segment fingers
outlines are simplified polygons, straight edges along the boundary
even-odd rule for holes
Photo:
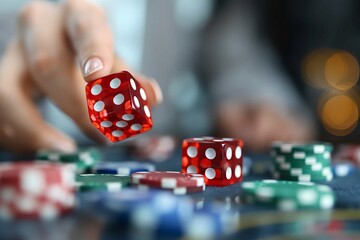
[[[27,64],[36,83],[43,92],[46,95],[63,111],[72,118],[89,137],[100,143],[108,143],[109,141],[93,126],[89,120],[84,89],[85,83],[75,61],[75,56],[69,43],[67,33],[68,31],[64,25],[66,15],[64,9],[53,3],[37,1],[30,4],[24,9],[20,15],[19,24],[19,35],[21,40],[21,44]],[[110,46],[105,41],[101,44],[84,44],[87,40],[86,34],[84,36],[78,35],[80,39],[78,45],[74,39],[73,46],[80,51],[79,56],[85,56],[86,51],[84,46],[94,46],[94,49],[101,49],[96,47]],[[149,95],[150,100],[157,99],[155,93],[160,91],[153,85],[143,80],[146,90]],[[111,57],[103,59],[109,59],[107,66],[111,71],[114,65],[111,60],[113,55],[112,48],[106,48],[108,49],[100,52],[110,56],[111,50]],[[97,34],[88,36],[90,40]],[[127,67],[121,63],[120,68]],[[77,37],[73,31],[73,38]],[[75,5],[80,1],[74,1]],[[90,77],[98,77],[95,74]],[[92,41],[88,41],[97,43],[97,40]],[[86,13],[91,15],[91,11]],[[95,14],[92,15],[96,18]]]
[[[82,74],[76,66],[73,54],[67,40],[63,23],[63,14],[62,10],[58,5],[47,2],[34,2],[26,7],[20,16],[19,25],[19,33],[21,40],[21,44],[26,62],[36,83],[43,92],[48,97],[63,111],[74,120],[87,135],[99,143],[108,143],[107,139],[92,126],[88,116],[85,94],[85,83],[82,79]]]
[[[156,105],[162,102],[162,92],[157,82],[140,74],[135,73],[119,58],[114,53],[113,38],[111,30],[108,25],[105,14],[100,8],[85,1],[73,0],[68,0],[65,5],[65,19],[66,29],[69,35],[71,42],[75,49],[76,55],[79,60],[80,66],[84,77],[87,82],[112,73],[126,70],[134,74],[135,78],[140,82],[148,96],[150,105]]]
[[[71,43],[75,49],[76,55],[79,61],[82,72],[84,77],[87,82],[103,76],[110,74],[113,65],[114,53],[112,33],[108,25],[104,12],[98,7],[85,1],[73,0],[68,0],[65,4],[65,21],[66,29],[69,35]]]
[[[21,152],[28,152],[40,149],[48,149],[56,151],[67,152],[75,150],[76,146],[73,140],[53,128],[43,121],[32,101],[29,90],[30,86],[29,81],[29,75],[25,69],[25,65],[18,43],[14,42],[8,48],[0,63],[0,112],[4,113],[0,115],[0,146],[12,151]]]

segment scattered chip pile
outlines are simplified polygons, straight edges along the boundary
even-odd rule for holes
[[[253,203],[273,207],[283,211],[290,211],[308,209],[318,209],[325,210],[333,208],[335,201],[335,197],[334,193],[330,187],[309,182],[280,181],[276,180],[263,180],[261,181],[245,182],[242,184],[243,196],[244,201],[248,203]]]
[[[130,185],[130,177],[126,175],[114,174],[81,174],[76,176],[76,183],[78,191],[82,192],[89,191],[95,191],[93,190],[101,191],[105,191],[114,192],[119,191],[124,187]]]
[[[102,159],[101,154],[99,150],[95,148],[81,148],[77,152],[69,153],[62,153],[47,151],[39,151],[36,155],[36,159],[40,160],[44,160],[48,161],[61,163],[70,165],[75,168],[77,174],[87,173],[91,172],[91,169]]]
[[[73,209],[75,203],[74,190],[74,177],[73,170],[66,166],[54,163],[28,162],[14,162],[10,163],[4,163],[0,164],[0,215],[1,219],[42,219],[44,220],[53,219]]]
[[[294,181],[310,182],[325,181],[331,181],[333,178],[333,174],[331,168],[331,159],[332,145],[324,143],[308,144],[296,144],[274,143],[272,147],[273,172],[275,179]]]
[[[102,161],[100,151],[94,148],[84,148],[75,153],[38,152],[37,158],[47,161],[4,164],[0,167],[0,217],[10,219],[51,219],[71,210],[74,206],[74,190],[77,190],[78,208],[93,213],[101,213],[105,218],[135,229],[139,239],[151,235],[186,237],[198,239],[208,239],[235,231],[239,218],[238,211],[231,212],[226,204],[205,207],[203,202],[200,207],[189,196],[173,196],[205,192],[206,179],[211,179],[216,187],[227,186],[242,180],[243,176],[247,175],[254,162],[249,158],[243,158],[242,146],[232,145],[234,139],[215,139],[209,137],[194,139],[191,146],[183,146],[182,163],[189,157],[193,162],[186,168],[186,172],[170,171],[156,171],[153,164],[144,162]],[[276,143],[272,146],[273,172],[277,180],[269,180],[246,182],[241,185],[242,191],[238,197],[246,202],[286,211],[309,209],[327,210],[334,206],[335,195],[329,187],[312,183],[318,181],[332,181],[331,156],[332,146],[324,143],[310,144],[294,144]],[[197,168],[204,168],[204,174],[197,173]],[[197,145],[197,141],[201,142],[204,146]],[[187,158],[183,158],[186,152]]]
[[[164,172],[138,172],[131,175],[132,184],[136,186],[140,189],[144,189],[155,188],[168,190],[172,192],[177,195],[183,195],[189,193],[200,192],[205,191],[205,180],[203,175],[199,174],[182,173],[173,171],[168,171]]]

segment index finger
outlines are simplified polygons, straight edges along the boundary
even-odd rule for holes
[[[126,63],[119,58],[114,53],[113,40],[111,31],[107,23],[105,14],[101,9],[91,4],[81,0],[68,0],[65,5],[66,9],[66,29],[68,32],[71,42],[75,49],[85,81],[88,82],[112,73],[126,70],[133,73],[136,78],[144,88],[148,95],[150,105],[154,106],[162,102],[163,97],[161,89],[156,81],[145,76],[134,72],[128,67]]]
[[[66,30],[68,33],[71,43],[74,48],[84,77],[87,82],[109,74],[110,74],[113,65],[114,57],[113,39],[111,30],[107,23],[106,17],[102,9],[88,2],[80,0],[69,0],[65,2],[65,20]]]

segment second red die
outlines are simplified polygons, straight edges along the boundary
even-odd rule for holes
[[[211,186],[224,186],[236,183],[242,180],[243,154],[242,155],[243,143],[244,141],[230,138],[221,138],[205,137],[203,138],[198,138],[184,139],[182,147],[182,172],[191,173],[199,173],[204,175],[206,185]]]
[[[149,130],[152,128],[152,118],[145,91],[142,87],[129,72],[123,72],[109,75],[90,82],[86,85],[86,93],[89,116],[92,124],[104,134],[107,138],[113,142],[119,141]]]

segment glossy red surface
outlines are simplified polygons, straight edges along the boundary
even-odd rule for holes
[[[151,111],[147,102],[147,95],[142,87],[129,72],[123,72],[109,75],[95,80],[88,83],[86,87],[86,93],[89,116],[92,124],[110,140],[116,142],[147,131],[151,129],[153,124]]]
[[[242,140],[226,138],[218,138],[206,137],[204,138],[198,138],[184,139],[182,147],[182,172],[189,173],[199,173],[204,175],[206,185],[211,186],[226,186],[238,182],[242,180],[243,155],[242,152],[243,144]]]

